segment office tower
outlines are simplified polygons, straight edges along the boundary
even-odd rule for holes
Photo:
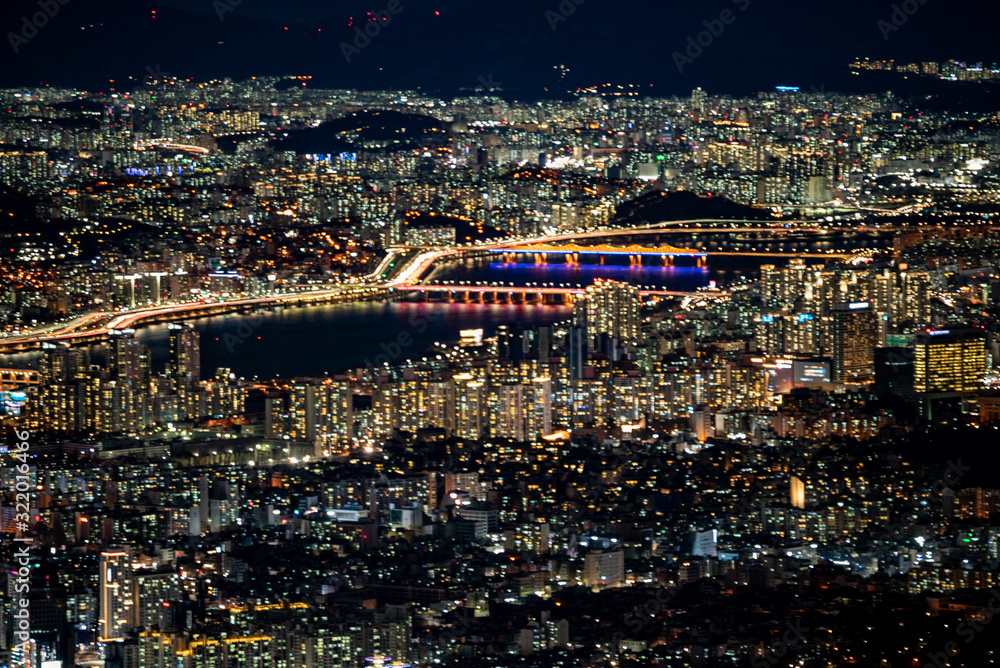
[[[831,313],[832,320],[833,358],[833,381],[840,383],[863,383],[872,380],[874,372],[874,351],[877,339],[877,329],[876,314],[870,302],[839,302],[834,304]]]
[[[573,326],[586,328],[587,336],[598,340],[602,334],[615,338],[624,343],[631,343],[637,339],[639,332],[639,322],[640,300],[638,288],[626,283],[597,279],[595,283],[587,288],[586,293],[574,302]]]
[[[99,566],[100,600],[98,627],[100,642],[121,642],[133,626],[135,612],[130,547],[105,549],[100,554]]]
[[[874,354],[875,376],[874,391],[878,397],[901,397],[912,398],[914,394],[914,349],[894,346],[876,349]]]
[[[914,352],[914,390],[921,395],[956,395],[982,389],[986,368],[986,336],[982,329],[965,327],[946,330],[924,330],[916,332]]]

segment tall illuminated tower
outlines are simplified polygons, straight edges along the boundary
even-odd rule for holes
[[[874,371],[874,351],[877,341],[877,326],[876,315],[872,302],[842,302],[834,304],[832,312],[833,364],[833,381],[843,383],[863,383],[873,379]]]
[[[615,338],[624,343],[634,341],[638,338],[639,330],[640,297],[638,288],[626,283],[604,280],[596,280],[574,304],[573,324],[577,327],[585,328],[587,336],[597,337],[603,334]]]
[[[934,401],[942,399],[961,399],[965,393],[982,389],[986,370],[986,332],[977,328],[965,327],[945,330],[919,330],[914,337],[914,389],[920,401],[923,413],[930,419]]]
[[[100,642],[122,642],[134,623],[135,605],[130,551],[128,547],[104,549],[100,554],[99,593],[100,600],[98,625]]]
[[[197,382],[200,378],[200,333],[189,323],[168,325],[170,336],[170,350],[169,369],[175,380]]]

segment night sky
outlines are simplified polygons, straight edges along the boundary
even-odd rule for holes
[[[368,14],[387,9],[389,0],[67,0],[41,30],[15,53],[10,37],[23,29],[21,17],[39,12],[39,0],[6,0],[0,23],[5,40],[0,49],[0,86],[50,84],[105,90],[111,78],[128,89],[149,70],[198,79],[273,74],[313,74],[316,86],[370,88],[414,87],[449,94],[480,85],[480,78],[502,84],[508,97],[530,99],[600,83],[638,84],[659,94],[686,94],[699,84],[711,92],[740,94],[784,84],[827,90],[845,90],[859,78],[847,75],[846,63],[858,56],[912,60],[1000,60],[995,34],[1000,14],[998,3],[932,0],[909,0],[914,13],[885,39],[877,21],[891,19],[894,3],[868,0],[817,3],[782,0],[666,0],[659,2],[628,0],[562,0],[575,11],[551,26],[561,1],[395,0],[403,8],[348,64],[339,44],[354,40],[354,30]],[[727,8],[734,18],[681,73],[672,58]],[[560,82],[556,65],[571,69]]]

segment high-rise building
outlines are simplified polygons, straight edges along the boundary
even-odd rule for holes
[[[99,564],[99,594],[100,598],[98,627],[100,642],[116,642],[124,640],[128,632],[134,625],[135,605],[130,551],[128,547],[106,549],[101,552]]]
[[[450,434],[455,431],[455,383],[449,379],[445,381],[435,381],[427,383],[427,400],[426,404],[428,425],[444,429]]]
[[[148,629],[155,627],[166,629],[171,626],[172,606],[183,600],[183,592],[179,573],[174,570],[164,570],[144,569],[135,572],[135,600],[136,608],[135,619],[136,625]]]
[[[900,274],[900,288],[898,297],[894,302],[896,309],[894,316],[895,324],[904,323],[911,327],[922,327],[930,323],[930,279],[926,271],[907,271]]]
[[[944,330],[924,330],[916,332],[914,344],[914,390],[920,395],[953,395],[982,389],[986,368],[986,337],[984,331],[977,328],[966,327]]]
[[[186,419],[193,420],[199,417],[197,394],[197,384],[200,379],[200,333],[188,323],[168,325],[170,355],[168,363],[168,374],[174,380],[180,412]]]
[[[585,555],[584,562],[583,583],[588,586],[595,587],[604,587],[620,585],[624,579],[624,553],[620,550],[614,551],[594,551]]]
[[[455,385],[455,408],[454,412],[455,428],[454,435],[461,438],[476,440],[484,436],[484,428],[487,423],[487,396],[485,384],[470,374],[460,374],[453,378]]]
[[[491,430],[494,437],[525,441],[525,424],[524,387],[520,384],[506,383],[491,387],[490,408]]]
[[[150,375],[150,355],[148,347],[135,338],[133,330],[112,330],[108,331],[110,336],[107,348],[108,375],[112,380],[129,381],[137,384],[148,382]]]
[[[526,384],[526,392],[525,397],[526,401],[525,430],[527,439],[537,440],[542,436],[552,433],[552,415],[551,408],[552,386],[551,379],[547,377],[539,377]]]
[[[169,372],[179,382],[183,380],[194,382],[200,381],[200,333],[189,323],[168,325],[170,354],[169,365]]]
[[[588,287],[585,294],[577,299],[574,304],[574,326],[585,328],[588,337],[599,338],[601,334],[617,339],[623,343],[633,342],[638,338],[639,328],[640,296],[638,288],[626,283],[597,279],[594,284]]]
[[[289,397],[289,434],[293,439],[310,442],[317,442],[325,446],[344,447],[348,444],[353,432],[353,394],[348,382],[329,379],[297,379],[292,385]]]
[[[839,302],[834,304],[832,310],[833,368],[833,381],[840,383],[859,383],[868,382],[874,378],[874,352],[877,342],[877,328],[876,315],[871,302]]]
[[[704,116],[706,108],[707,94],[700,86],[692,91],[691,96],[691,107],[693,111],[697,111],[702,116]]]

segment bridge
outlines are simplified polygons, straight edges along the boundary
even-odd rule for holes
[[[586,287],[580,286],[574,287],[545,284],[533,286],[501,286],[485,284],[473,285],[427,284],[415,284],[396,288],[398,291],[417,295],[425,301],[439,301],[471,303],[548,304],[572,304],[576,298],[586,293]],[[671,297],[694,298],[728,298],[729,293],[721,290],[681,291],[664,290],[653,288],[640,288],[639,293],[641,298],[662,298]]]
[[[667,221],[637,228],[596,230],[589,232],[576,232],[476,246],[446,247],[401,246],[392,249],[380,265],[359,284],[268,297],[147,307],[121,312],[93,312],[64,325],[14,337],[0,338],[0,355],[35,350],[47,343],[85,344],[105,341],[110,330],[132,328],[149,324],[242,311],[273,305],[286,304],[293,306],[384,298],[396,291],[458,301],[522,303],[566,303],[585,291],[584,287],[544,286],[523,287],[489,286],[419,285],[420,279],[435,262],[451,257],[468,257],[490,253],[506,253],[508,258],[518,253],[535,253],[539,259],[549,254],[562,255],[573,261],[582,254],[630,255],[638,265],[645,256],[659,256],[669,263],[676,257],[691,257],[703,264],[709,256],[741,256],[815,258],[829,260],[852,257],[843,253],[743,252],[702,251],[669,246],[613,245],[605,243],[586,247],[574,240],[680,232],[687,233],[788,232],[784,224],[762,221],[755,227],[752,222],[710,219]],[[649,288],[639,290],[644,297],[725,297],[728,293],[720,291],[680,292]],[[205,150],[200,147],[171,146],[171,148]],[[162,147],[164,140],[152,140]]]
[[[631,264],[640,264],[642,256],[660,256],[665,264],[673,264],[674,257],[695,257],[698,266],[704,266],[707,253],[698,250],[677,248],[672,246],[647,247],[634,244],[623,246],[614,246],[607,244],[588,246],[576,244],[555,245],[544,243],[521,245],[515,249],[488,249],[492,253],[502,253],[506,262],[510,261],[515,253],[528,253],[534,255],[536,261],[545,261],[550,254],[566,256],[566,261],[575,263],[580,255],[619,256],[628,255]]]
[[[548,244],[530,244],[506,248],[489,248],[489,253],[503,254],[504,260],[510,262],[517,253],[534,254],[536,262],[545,261],[550,254],[563,255],[567,256],[567,262],[576,262],[579,255],[618,256],[628,255],[631,264],[640,264],[643,256],[659,256],[667,266],[674,264],[675,257],[684,257],[695,258],[697,266],[706,266],[708,257],[713,256],[792,258],[835,260],[845,260],[854,256],[848,253],[820,253],[773,251],[702,251],[664,246],[648,247],[634,244],[622,246],[613,246],[606,244],[591,246],[584,246],[577,244],[556,245]]]
[[[106,340],[111,330],[132,329],[145,325],[236,312],[248,312],[259,308],[278,305],[291,307],[330,303],[361,301],[388,297],[393,290],[380,286],[352,286],[266,297],[241,299],[221,302],[200,302],[142,308],[119,314],[106,312],[89,314],[82,319],[99,325],[81,329],[81,321],[77,320],[58,329],[43,333],[37,333],[0,339],[0,354],[10,354],[35,350],[46,344],[64,343],[73,345],[97,343]]]

